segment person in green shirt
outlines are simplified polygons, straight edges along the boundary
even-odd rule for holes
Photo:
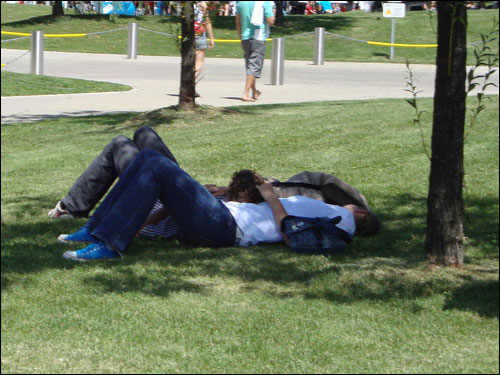
[[[272,3],[271,1],[239,1],[236,7],[236,15],[235,19],[237,32],[240,38],[245,57],[246,77],[245,87],[242,101],[249,102],[253,102],[257,100],[261,93],[256,87],[256,79],[261,77],[265,51],[266,41],[270,34],[268,27],[274,25],[275,20]]]

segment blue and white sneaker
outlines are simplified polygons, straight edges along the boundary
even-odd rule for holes
[[[121,256],[116,252],[107,248],[103,242],[99,241],[88,246],[80,250],[76,251],[67,251],[63,254],[63,258],[74,261],[83,262],[95,260],[108,260],[115,259]]]
[[[62,234],[58,236],[58,241],[66,244],[72,242],[97,242],[98,240],[90,234],[87,228],[85,227],[81,227],[78,231],[72,234]]]

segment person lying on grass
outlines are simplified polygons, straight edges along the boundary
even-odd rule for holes
[[[62,255],[66,259],[80,261],[114,259],[123,256],[157,200],[161,201],[171,216],[176,219],[184,234],[185,240],[193,244],[213,247],[236,246],[246,246],[283,241],[288,244],[288,238],[281,230],[281,221],[289,215],[311,218],[322,217],[340,217],[338,227],[353,237],[356,231],[356,227],[369,228],[368,233],[378,233],[378,222],[373,221],[369,211],[352,205],[344,207],[327,204],[318,200],[301,196],[280,199],[275,193],[272,184],[267,182],[255,172],[246,170],[236,173],[233,177],[232,186],[238,186],[238,180],[250,179],[252,183],[246,189],[228,192],[229,201],[221,201],[216,198],[202,185],[170,159],[151,149],[145,149],[138,154],[86,224],[75,233],[65,236],[66,243],[79,242],[92,242],[86,247],[77,251],[67,251]]]
[[[303,172],[293,176],[287,182],[281,182],[273,178],[264,178],[263,181],[271,183],[274,193],[280,198],[287,198],[300,195],[316,199],[331,205],[342,206],[346,208],[366,211],[366,215],[379,227],[378,218],[369,208],[364,196],[356,189],[332,175],[319,172]],[[173,217],[169,216],[165,207],[158,201],[143,225],[137,233],[137,237],[151,239],[167,239],[174,238],[183,239],[183,232]],[[240,191],[246,194],[248,189],[256,190],[255,186],[256,177],[253,181],[251,177],[255,171],[243,170],[234,174],[230,186],[203,185],[218,199],[229,201],[243,201],[238,195]],[[374,225],[358,225],[356,233],[359,236],[369,236],[374,235],[373,230]],[[253,199],[246,201],[256,203]]]
[[[57,203],[54,209],[50,210],[48,216],[55,219],[63,219],[88,217],[90,212],[105,195],[118,177],[122,175],[140,151],[146,148],[150,148],[170,159],[173,163],[178,164],[172,152],[158,134],[151,127],[145,126],[135,131],[133,139],[120,135],[113,138],[74,183],[65,197]],[[368,204],[364,196],[356,189],[335,176],[320,172],[302,172],[289,178],[286,183],[281,183],[272,177],[265,180],[273,183],[275,193],[281,198],[286,198],[297,195],[303,195],[331,204],[344,206],[348,204],[353,204],[369,210]],[[167,217],[161,202],[157,201],[154,207],[140,231],[139,236],[147,238],[166,238],[182,237],[182,231],[173,217]],[[224,199],[229,187],[218,187],[214,185],[204,185],[207,189],[220,199]],[[64,243],[64,236],[59,239]],[[303,186],[292,186],[297,183]]]

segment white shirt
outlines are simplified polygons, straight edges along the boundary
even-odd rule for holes
[[[238,245],[245,246],[255,245],[259,243],[269,243],[282,241],[282,237],[273,215],[271,208],[267,202],[263,202],[258,204],[231,202],[224,202],[224,203],[233,216],[238,226],[243,233],[243,237]],[[337,225],[338,228],[342,229],[354,237],[355,227],[354,217],[352,213],[343,207],[335,205],[330,205],[318,200],[303,196],[294,196],[287,198],[279,198],[282,204],[289,215],[312,218],[319,217],[325,217],[332,218],[337,216],[341,216],[341,220]]]

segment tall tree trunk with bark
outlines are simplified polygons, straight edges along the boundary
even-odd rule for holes
[[[276,8],[275,21],[275,26],[283,26],[283,2],[281,1],[275,1]]]
[[[464,237],[463,218],[463,145],[466,99],[465,87],[466,71],[466,41],[467,19],[465,1],[438,1],[437,5],[438,21],[438,34],[437,67],[435,85],[431,167],[429,183],[426,241],[426,256],[431,264],[460,267],[463,263],[463,241]]]
[[[182,41],[181,42],[181,70],[180,87],[179,102],[178,106],[180,110],[187,111],[191,111],[194,109],[195,101],[195,45],[194,22],[194,9],[192,1],[183,1],[181,4],[182,8],[181,19]]]
[[[55,1],[53,2],[52,11],[52,16],[64,16],[64,11],[62,3],[62,1]]]

